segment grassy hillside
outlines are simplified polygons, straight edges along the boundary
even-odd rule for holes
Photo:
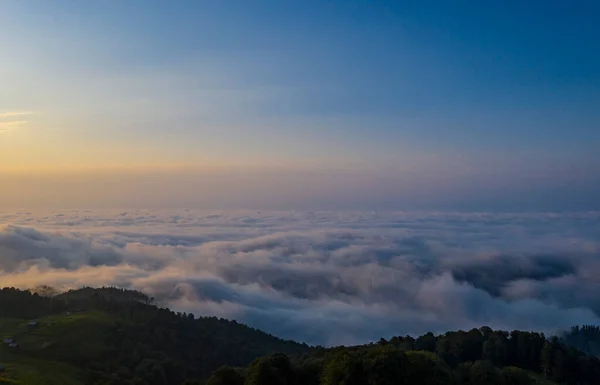
[[[196,318],[189,314],[177,313],[151,305],[151,300],[140,293],[111,288],[95,289],[85,288],[49,298],[13,289],[0,290],[0,338],[16,338],[19,348],[11,348],[6,344],[0,344],[0,365],[4,367],[4,372],[0,373],[0,383],[45,384],[179,384],[188,378],[206,378],[214,370],[224,364],[244,366],[255,358],[271,352],[284,351],[291,354],[307,351],[309,346],[282,340],[260,331],[234,322],[212,317]],[[34,318],[37,322],[37,327],[28,327],[28,322]]]
[[[70,351],[85,352],[88,346],[79,346],[70,331],[72,327],[76,335],[82,335],[81,331],[86,330],[85,335],[89,334],[86,329],[87,320],[79,322],[62,317],[52,316],[39,319],[40,326],[36,328],[28,328],[26,320],[14,318],[0,317],[0,338],[15,338],[18,344],[18,348],[12,348],[3,343],[0,347],[0,363],[4,368],[4,372],[0,374],[0,383],[23,384],[75,385],[84,383],[83,370],[74,366],[60,361],[59,357]],[[71,345],[76,345],[77,349],[71,349]]]

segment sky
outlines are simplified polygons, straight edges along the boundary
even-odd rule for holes
[[[595,1],[355,1],[140,1],[8,0],[0,2],[0,206],[5,208],[32,207],[42,208],[71,207],[338,209],[422,209],[518,211],[600,210],[600,24],[600,4]]]

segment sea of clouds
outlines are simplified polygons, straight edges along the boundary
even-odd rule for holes
[[[206,212],[189,210],[167,211],[140,210],[118,211],[77,211],[51,212],[0,212],[0,285],[28,288],[45,283],[60,289],[108,285],[137,289],[155,297],[159,304],[197,315],[215,315],[237,320],[284,338],[322,345],[362,343],[396,335],[419,334],[487,325],[495,328],[555,331],[577,324],[600,323],[600,213],[519,214],[463,213],[240,211]]]

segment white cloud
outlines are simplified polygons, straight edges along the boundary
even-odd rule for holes
[[[34,113],[31,111],[10,111],[8,112],[0,112],[0,119],[7,118],[11,118],[23,116],[31,115]]]
[[[15,120],[13,121],[6,121],[4,122],[0,121],[0,133],[2,132],[6,132],[15,128],[28,124],[28,121],[22,120]]]
[[[277,335],[320,344],[357,343],[389,336],[483,326],[551,331],[578,323],[599,323],[600,309],[599,281],[595,278],[600,272],[600,213],[566,214],[465,214],[457,213],[220,211],[216,212],[137,210],[122,212],[101,211],[35,212],[0,212],[0,222],[9,224],[0,230],[0,283],[27,288],[42,283],[67,288],[88,285],[114,285],[142,290],[177,310],[234,318]],[[586,295],[572,296],[583,291]]]
[[[7,132],[18,127],[26,125],[30,122],[21,117],[31,115],[34,113],[31,111],[9,111],[7,112],[0,112],[0,133]]]

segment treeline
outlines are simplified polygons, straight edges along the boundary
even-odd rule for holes
[[[65,310],[69,307],[64,301],[56,300],[50,297],[42,296],[37,293],[33,293],[28,290],[21,290],[13,288],[2,288],[0,291],[0,317],[24,318],[24,319],[41,317],[45,315],[57,313]]]
[[[49,286],[43,285],[30,290],[22,290],[11,287],[5,287],[0,290],[0,316],[18,318],[35,318],[75,309],[98,302],[99,297],[111,302],[121,302],[129,304],[137,303],[150,304],[154,299],[138,291],[111,287],[94,288],[88,287],[84,287],[80,289],[59,293],[53,288]]]
[[[566,343],[577,348],[582,351],[590,355],[600,356],[600,326],[592,325],[585,325],[583,326],[575,326],[561,336],[561,339]]]
[[[297,359],[278,354],[258,359],[245,369],[224,367],[214,372],[206,385],[291,385],[360,385],[414,384],[499,385],[522,385],[535,384],[539,381],[579,385],[600,383],[600,360],[567,345],[557,337],[547,339],[543,334],[518,331],[495,331],[487,327],[465,331],[450,332],[439,336],[428,333],[417,338],[408,337],[394,337],[388,341],[383,339],[376,344],[353,347],[341,347],[329,349],[318,349]]]
[[[103,287],[99,289],[90,287],[84,287],[74,290],[70,290],[66,292],[54,295],[53,297],[68,303],[72,303],[79,300],[86,301],[94,297],[102,297],[107,300],[126,302],[137,302],[146,304],[150,304],[154,302],[154,298],[150,297],[144,293],[135,290],[112,287]],[[45,291],[53,291],[45,287]]]

